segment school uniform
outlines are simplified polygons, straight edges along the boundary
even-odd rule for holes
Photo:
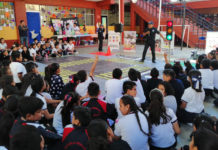
[[[51,56],[54,57],[56,57],[58,53],[58,50],[55,48],[53,48],[51,52]]]
[[[87,150],[88,146],[88,133],[86,128],[84,127],[75,126],[74,128],[65,128],[64,131],[62,141],[63,149],[66,150]]]
[[[7,43],[2,43],[4,44],[0,43],[0,50],[6,50],[7,48]]]
[[[149,150],[148,139],[148,135],[146,135],[141,131],[137,122],[136,117],[134,113],[130,113],[130,114],[124,116],[117,121],[116,122],[115,126],[115,130],[114,132],[116,136],[121,136],[121,139],[127,142],[130,146],[132,150]],[[138,112],[138,114],[142,129],[145,133],[149,133],[149,131],[148,122],[146,118],[142,113]]]
[[[21,87],[21,81],[19,77],[18,76],[19,72],[20,74],[21,72],[23,77],[27,72],[26,73],[26,69],[23,64],[22,64],[18,62],[11,62],[10,65],[10,69],[12,73],[14,82],[15,82],[17,87],[20,89]]]
[[[158,88],[156,87],[163,81],[160,79],[156,78],[152,78],[147,80],[146,88],[146,92],[145,95],[146,93],[146,98],[149,103],[150,103],[150,99],[149,95],[152,89],[153,91],[154,88]]]
[[[202,80],[202,84],[204,91],[205,89],[206,96],[212,95],[212,93],[214,89],[214,83],[213,79],[214,81],[213,71],[212,71],[209,69],[199,69],[200,73],[201,71]]]
[[[184,123],[192,123],[194,119],[196,116],[204,111],[204,105],[205,93],[203,89],[202,88],[202,92],[197,92],[191,87],[190,87],[186,89],[181,99],[185,102],[187,103],[185,109],[178,113],[179,120]]]
[[[61,98],[60,97],[62,92],[62,90],[64,86],[64,84],[61,76],[57,75],[53,75],[51,78],[50,89],[50,94],[52,97],[52,98],[57,100]]]
[[[136,97],[138,97],[140,101],[140,103],[145,103],[146,99],[144,91],[141,83],[140,80],[134,81],[136,84],[136,89],[137,93]]]
[[[43,125],[32,121],[25,121],[20,119],[22,118],[18,117],[14,122],[14,123],[11,129],[9,136],[11,139],[16,134],[20,127],[28,125],[32,125],[32,126],[36,127],[36,128],[44,138],[45,139],[45,143],[51,147],[52,147],[58,144],[61,140],[61,136],[60,136],[54,132],[48,129]]]
[[[40,44],[43,45],[45,44],[45,41],[40,41]]]
[[[76,92],[81,96],[83,97],[84,96],[87,94],[88,87],[90,83],[94,81],[93,77],[88,77],[88,79],[87,80],[83,82],[78,84],[76,88]]]
[[[47,108],[47,103],[44,97],[43,96],[43,95],[36,93],[36,97],[40,99],[43,103],[42,110],[46,110]]]
[[[34,56],[36,56],[36,50],[32,48],[30,50],[29,48],[30,55],[33,59]]]
[[[168,108],[166,110],[166,114],[172,118],[165,124],[163,124],[163,120],[161,118],[159,125],[152,124],[151,131],[151,137],[150,135],[151,143],[151,147],[156,148],[168,148],[173,147],[176,142],[175,133],[174,129],[173,128],[173,123],[177,122],[177,118],[172,109]],[[146,112],[146,113],[150,114],[147,112]]]
[[[25,58],[26,59],[29,61],[29,60],[33,60],[31,56],[30,57],[30,53],[27,49],[26,53],[25,51],[22,51],[21,55],[22,53],[23,62]]]
[[[181,81],[180,80],[180,83],[178,79],[173,79],[169,81],[169,82],[173,88],[175,92],[175,97],[177,101],[177,107],[179,107],[181,103],[181,98],[184,92],[184,87]]]
[[[117,116],[116,111],[114,105],[110,104],[107,103],[103,101],[96,98],[91,98],[89,101],[84,103],[83,106],[90,108],[91,110],[92,119],[102,119],[106,121],[107,121],[108,117],[109,118],[113,120],[115,120]]]
[[[215,90],[218,94],[218,70],[213,70],[213,77],[214,81],[213,79],[214,87],[214,92]]]
[[[124,117],[123,116],[120,110],[120,100],[122,97],[122,96],[118,98],[116,98],[115,103],[115,107],[118,115],[117,119],[122,118],[120,117]],[[140,107],[141,107],[140,99],[138,97],[134,97],[134,99],[136,103],[137,106]]]
[[[59,135],[62,135],[64,130],[64,127],[62,121],[62,117],[61,112],[64,105],[64,102],[63,101],[59,103],[55,110],[54,115],[53,122],[53,126],[56,130]],[[71,115],[71,122],[73,117],[73,112],[72,111],[70,117]]]
[[[105,84],[106,98],[106,102],[112,104],[114,104],[117,97],[118,98],[122,96],[123,88],[123,81],[118,79],[109,79],[111,80],[107,80]]]
[[[164,99],[164,106],[167,108],[171,108],[174,112],[176,115],[177,109],[177,102],[175,96],[171,95],[167,95],[169,96],[165,96]]]

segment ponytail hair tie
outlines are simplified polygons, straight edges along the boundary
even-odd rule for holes
[[[67,101],[67,104],[71,102],[72,98],[69,94],[66,94],[64,98],[65,101]]]
[[[200,82],[202,78],[200,77],[202,76],[194,76],[191,78],[194,89],[199,89],[200,87]]]

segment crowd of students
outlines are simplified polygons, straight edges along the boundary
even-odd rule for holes
[[[70,81],[65,85],[60,74],[60,67],[58,63],[53,63],[45,67],[45,77],[40,75],[37,66],[34,62],[29,62],[24,65],[21,63],[25,60],[22,56],[24,51],[28,51],[23,47],[22,53],[19,46],[12,50],[8,61],[3,61],[1,65],[0,80],[0,150],[41,150],[45,149],[52,150],[132,150],[174,150],[177,144],[177,135],[180,134],[180,125],[183,123],[193,123],[193,129],[190,145],[182,147],[181,149],[199,150],[216,150],[218,146],[218,124],[216,119],[204,113],[204,100],[209,97],[216,98],[218,89],[217,84],[218,69],[217,52],[211,52],[209,56],[203,55],[199,56],[196,67],[191,65],[189,61],[185,63],[186,67],[184,71],[182,66],[177,61],[173,65],[168,62],[166,53],[165,56],[166,64],[163,73],[163,79],[159,78],[159,72],[155,67],[150,71],[151,78],[146,81],[141,76],[140,72],[133,68],[128,71],[128,80],[122,81],[122,70],[119,68],[115,68],[112,73],[112,79],[105,82],[105,89],[106,95],[102,95],[100,86],[95,82],[94,75],[96,66],[98,62],[98,56],[96,56],[89,74],[84,70],[78,70],[77,73],[70,76]],[[34,51],[37,47],[40,54],[42,54],[39,48],[43,40],[38,44],[33,44],[29,52]],[[46,48],[51,45],[49,40],[43,46],[47,55]],[[55,44],[56,49],[60,49],[59,45]],[[4,39],[0,42],[4,47]],[[57,55],[61,53],[57,50]]]
[[[19,44],[15,42],[12,46],[13,47],[9,48],[8,49],[7,44],[4,39],[5,38],[0,38],[0,55],[1,61],[5,61],[9,60],[12,52],[15,51],[19,51],[22,55],[22,60],[23,62],[32,61],[41,61],[45,58],[49,56],[54,57],[67,55],[71,55],[77,53],[79,53],[75,50],[74,43],[75,45],[75,40],[71,39],[62,41],[64,40],[61,39],[57,40],[53,38],[50,38],[45,41],[45,40],[42,36],[40,41],[39,41],[36,39],[34,39],[34,42],[28,47]]]

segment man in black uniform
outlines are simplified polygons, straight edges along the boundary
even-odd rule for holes
[[[149,47],[151,48],[152,56],[152,62],[155,63],[155,37],[156,33],[159,34],[160,34],[160,35],[163,39],[165,42],[166,40],[160,32],[155,28],[153,26],[154,23],[151,20],[148,24],[148,27],[143,34],[145,37],[146,38],[144,50],[142,56],[142,60],[141,58],[140,62],[144,62],[147,51]]]
[[[101,23],[99,30],[98,28],[98,33],[99,47],[99,51],[102,51],[103,43],[104,35],[103,34],[105,30],[103,25]]]

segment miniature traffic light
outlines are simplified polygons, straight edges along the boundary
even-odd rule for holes
[[[172,41],[172,38],[173,34],[172,36],[173,32],[173,21],[167,21],[167,27],[166,34],[166,38],[168,41]]]

